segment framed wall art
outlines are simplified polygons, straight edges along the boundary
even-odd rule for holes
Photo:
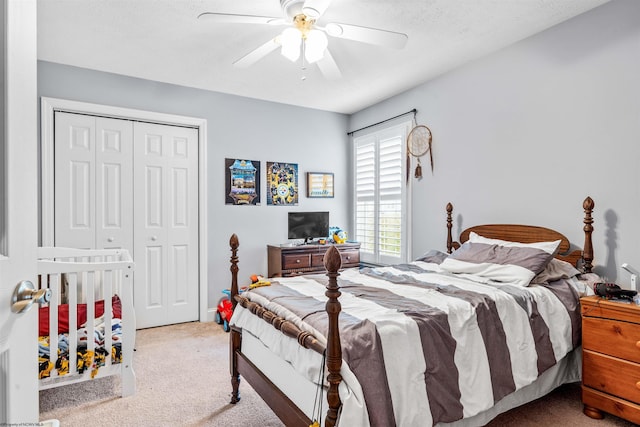
[[[267,162],[267,180],[268,184],[267,195],[267,205],[278,205],[289,206],[298,204],[298,165],[293,163]]]
[[[307,172],[307,197],[312,198],[334,198],[334,173],[318,172]]]
[[[225,204],[230,205],[260,205],[260,161],[239,159],[231,159],[227,158],[225,161]]]

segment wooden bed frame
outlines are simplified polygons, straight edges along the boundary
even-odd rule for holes
[[[239,243],[237,235],[233,234],[230,239],[232,280],[231,285],[231,297],[234,308],[239,304],[267,322],[286,335],[297,340],[300,345],[322,354],[326,351],[327,381],[329,385],[327,393],[328,408],[325,420],[325,427],[335,427],[341,404],[338,387],[342,379],[340,372],[342,364],[342,354],[338,324],[338,319],[341,308],[339,300],[340,293],[337,279],[341,265],[341,257],[336,247],[330,247],[325,256],[324,263],[329,279],[325,294],[328,299],[326,306],[329,324],[326,348],[312,335],[239,294],[238,285],[238,258],[237,254]],[[475,226],[463,231],[460,236],[460,242],[464,243],[473,231],[485,237],[528,243],[561,240],[556,258],[569,262],[585,273],[591,272],[593,257],[592,232],[594,201],[588,196],[583,202],[584,216],[583,222],[584,242],[581,250],[569,251],[571,246],[569,241],[563,234],[548,228],[533,226],[510,224],[494,224]],[[230,336],[230,367],[232,390],[231,404],[240,402],[239,384],[242,375],[286,426],[308,426],[313,422],[242,353],[242,329],[232,326]],[[449,254],[461,245],[451,237],[453,204],[448,203],[446,207],[447,215],[447,250]]]

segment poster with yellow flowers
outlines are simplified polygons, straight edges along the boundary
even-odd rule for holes
[[[298,204],[298,165],[293,163],[267,162],[267,180],[268,184],[267,199],[267,205],[278,205],[289,206]]]

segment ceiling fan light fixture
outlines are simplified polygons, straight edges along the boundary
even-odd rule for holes
[[[305,57],[308,63],[313,63],[323,58],[326,49],[328,44],[327,38],[323,31],[316,30],[312,30],[308,32],[305,41]]]
[[[306,0],[302,9],[302,13],[303,13],[310,18],[315,19],[319,18],[327,9],[331,2],[330,0]]]
[[[305,0],[280,0],[281,7],[284,13],[284,15],[290,18],[294,18],[298,14],[302,12],[302,8]]]
[[[294,63],[300,56],[300,50],[302,39],[302,35],[298,29],[292,28],[286,28],[282,33],[280,37],[281,49],[281,54]]]

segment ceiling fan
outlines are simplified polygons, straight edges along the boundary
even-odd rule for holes
[[[324,76],[329,79],[336,79],[341,77],[341,72],[327,47],[328,43],[327,35],[331,37],[345,39],[398,49],[403,48],[407,42],[408,36],[402,33],[379,29],[340,23],[330,22],[322,26],[317,23],[330,4],[332,0],[279,0],[283,13],[283,17],[273,17],[206,12],[199,15],[197,19],[217,23],[248,24],[257,24],[286,27],[281,33],[234,62],[234,66],[244,68],[249,67],[280,47],[282,55],[294,62],[301,58],[303,70],[305,66],[305,60],[309,64],[316,63]]]

